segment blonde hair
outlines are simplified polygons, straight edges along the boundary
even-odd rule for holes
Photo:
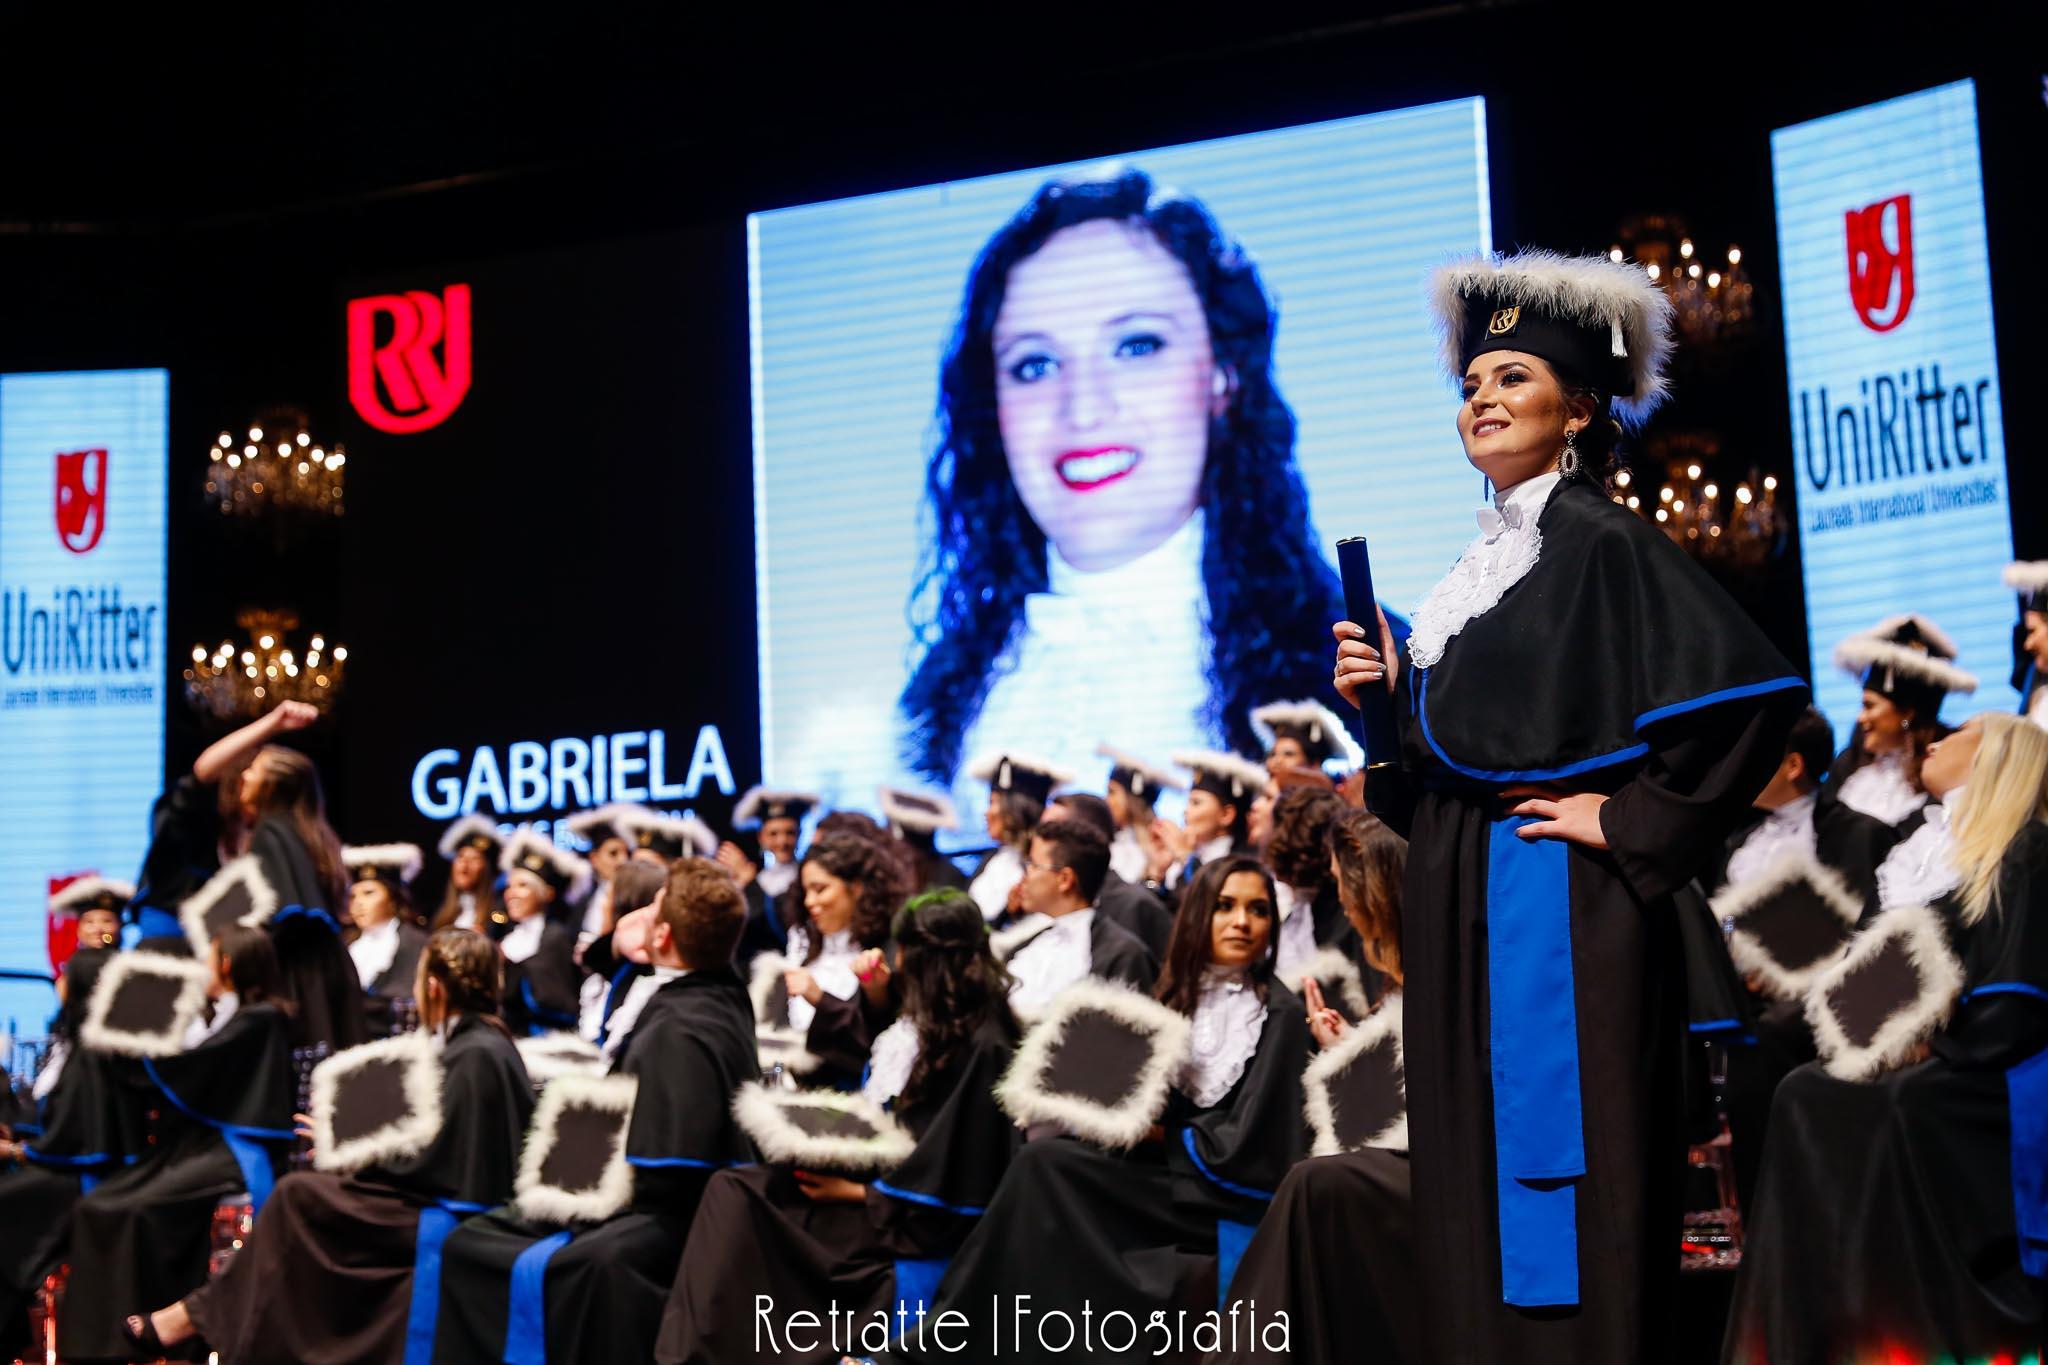
[[[1955,819],[1953,862],[1962,875],[1960,897],[1962,922],[1973,926],[1997,905],[2000,866],[2007,847],[2028,823],[2048,817],[2048,733],[2023,717],[1986,711],[1976,717],[1981,735]]]

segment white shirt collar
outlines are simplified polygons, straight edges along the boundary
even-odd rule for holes
[[[796,880],[798,873],[798,865],[793,863],[775,863],[762,868],[756,875],[756,880],[765,894],[771,898],[779,897],[787,891]]]
[[[1040,1012],[1068,987],[1091,974],[1093,968],[1091,934],[1095,910],[1091,907],[1060,916],[1007,959],[1013,982],[1011,1006],[1023,1015]]]
[[[349,953],[358,972],[361,987],[367,991],[374,981],[394,964],[399,945],[399,923],[395,916],[380,924],[360,931],[357,938],[349,946]]]
[[[636,978],[608,1022],[602,1052],[607,1061],[615,1056],[655,993],[669,983],[689,975],[689,969],[674,968],[656,965],[650,974]]]
[[[1494,500],[1496,508],[1503,511],[1510,506],[1516,507],[1527,516],[1539,514],[1562,477],[1560,473],[1554,470],[1527,479],[1504,490],[1498,490]]]
[[[506,960],[513,963],[522,963],[532,957],[538,949],[547,921],[543,914],[536,914],[527,919],[515,922],[500,942],[501,951]]]
[[[1206,970],[1193,1019],[1189,1057],[1176,1084],[1199,1107],[1208,1108],[1220,1103],[1237,1083],[1259,1043],[1267,1010],[1242,971],[1225,971],[1213,967]]]

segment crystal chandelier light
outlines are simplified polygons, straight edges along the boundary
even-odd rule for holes
[[[187,702],[200,712],[222,720],[253,720],[285,700],[306,702],[326,713],[342,685],[348,651],[341,645],[330,648],[323,636],[314,633],[301,651],[292,649],[286,636],[299,627],[299,617],[291,611],[251,611],[240,612],[236,621],[249,638],[242,645],[226,639],[211,651],[204,644],[193,647],[191,664],[184,670]]]
[[[205,490],[208,500],[225,516],[258,517],[276,510],[331,516],[342,516],[345,450],[338,444],[330,448],[313,440],[304,413],[280,408],[264,414],[246,430],[246,439],[223,430],[210,448]]]
[[[1636,261],[1670,298],[1674,308],[1674,321],[1683,339],[1696,346],[1744,333],[1753,319],[1754,289],[1742,267],[1743,255],[1739,247],[1729,244],[1718,263],[1708,263],[1681,219],[1672,215],[1635,215],[1622,225],[1619,241],[1610,248],[1609,257],[1613,262]]]

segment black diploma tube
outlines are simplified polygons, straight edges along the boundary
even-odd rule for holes
[[[1366,540],[1363,536],[1340,539],[1336,547],[1348,619],[1366,629],[1368,641],[1377,649],[1382,647],[1377,625],[1379,617]],[[1360,738],[1366,757],[1369,785],[1371,769],[1394,765],[1400,759],[1392,696],[1382,683],[1364,686],[1360,693]]]

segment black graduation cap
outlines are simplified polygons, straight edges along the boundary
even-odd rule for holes
[[[1898,906],[1885,910],[1857,935],[1848,952],[1815,980],[1806,997],[1805,1015],[1812,1026],[1823,1068],[1843,1080],[1867,1080],[1902,1062],[1947,1019],[1964,985],[1962,969],[1949,945],[1939,914],[1927,906]]]
[[[1256,708],[1249,714],[1253,729],[1269,753],[1281,738],[1291,738],[1301,745],[1310,765],[1320,767],[1331,760],[1341,758],[1353,769],[1363,764],[1363,752],[1349,734],[1341,718],[1319,702],[1305,700],[1294,702],[1274,702]]]
[[[582,858],[554,844],[552,840],[531,829],[520,829],[506,845],[500,857],[500,869],[507,875],[519,870],[532,874],[554,890],[557,896],[572,902],[579,902],[589,890],[593,876],[589,864]]]
[[[1190,750],[1173,753],[1173,761],[1194,773],[1193,789],[1208,792],[1224,803],[1243,809],[1263,791],[1272,778],[1265,767],[1230,753],[1206,750]]]
[[[755,957],[750,968],[749,993],[753,1005],[758,1060],[764,1074],[778,1067],[793,1075],[805,1075],[819,1067],[822,1059],[807,1050],[805,1033],[793,1028],[788,1023],[789,998],[784,974],[797,965],[782,953],[762,952]]]
[[[1002,751],[983,755],[968,766],[966,776],[988,784],[993,791],[1018,793],[1042,804],[1048,800],[1054,787],[1076,781],[1076,774],[1046,760],[1015,751]]]
[[[1163,791],[1185,789],[1187,783],[1173,772],[1113,746],[1106,742],[1100,742],[1095,750],[1098,756],[1109,759],[1112,765],[1108,781],[1113,784],[1122,786],[1134,796],[1149,804],[1154,803]]]
[[[179,907],[179,919],[196,956],[203,961],[208,957],[213,941],[232,926],[257,927],[267,924],[280,907],[280,897],[263,872],[257,858],[245,854],[227,863]]]
[[[522,1217],[555,1223],[603,1221],[627,1207],[633,1194],[633,1180],[625,1149],[638,1080],[625,1074],[601,1077],[564,1076],[547,1083],[525,1140],[513,1201]]]
[[[2013,561],[2001,572],[2004,583],[2020,595],[2020,610],[2048,613],[2048,560],[2036,561]]]
[[[1572,381],[1588,385],[1607,398],[1616,417],[1638,427],[1667,392],[1664,369],[1671,348],[1669,300],[1641,266],[1599,257],[1568,257],[1548,251],[1526,251],[1513,256],[1475,256],[1443,266],[1432,276],[1430,292],[1441,340],[1443,366],[1455,383],[1461,380],[1472,359],[1489,351],[1512,350],[1540,356]]]
[[[888,786],[878,786],[877,799],[884,818],[900,831],[926,836],[939,829],[959,829],[959,818],[953,803],[943,795],[925,792],[916,792]]]
[[[158,1057],[180,1053],[186,1032],[205,1007],[212,971],[206,963],[152,952],[116,953],[100,970],[80,1033],[81,1041],[90,1049],[131,1056]]]
[[[655,811],[642,816],[636,816],[627,821],[626,836],[636,849],[647,849],[669,862],[687,856],[712,857],[718,846],[718,839],[708,826],[693,817],[669,817]]]
[[[428,1034],[416,1032],[346,1049],[320,1062],[312,1071],[310,1108],[314,1138],[314,1166],[323,1171],[350,1171],[419,1154],[439,1135],[443,1123],[440,1062]]]
[[[50,897],[48,907],[52,913],[79,916],[90,910],[105,910],[119,914],[134,896],[134,884],[96,876],[85,876],[74,880]]]
[[[455,821],[445,830],[437,846],[438,851],[443,858],[452,861],[463,848],[475,849],[488,860],[495,862],[505,842],[493,821],[482,815],[470,814]]]
[[[1287,985],[1292,989],[1298,987],[1301,976],[1312,978],[1322,990],[1326,1004],[1342,1013],[1348,1022],[1355,1024],[1364,1019],[1373,1011],[1362,973],[1350,955],[1335,947],[1326,946],[1319,949]]]
[[[1798,848],[1790,848],[1774,856],[1757,875],[1738,885],[1725,886],[1709,903],[1715,921],[1727,927],[1729,955],[1740,972],[1758,977],[1765,993],[1785,1001],[1802,998],[1818,976],[1839,957],[1852,938],[1864,907],[1839,874]]]
[[[1308,1064],[1303,1076],[1305,1114],[1314,1139],[1312,1155],[1325,1156],[1374,1147],[1406,1152],[1408,1146],[1401,997],[1394,994],[1362,1024],[1355,1025],[1332,1047],[1320,1053]]]
[[[612,803],[573,814],[564,819],[563,824],[573,833],[584,839],[592,850],[615,838],[633,844],[632,830],[637,823],[657,817],[657,813],[638,803]]]
[[[857,1093],[776,1089],[760,1083],[750,1083],[737,1090],[732,1106],[733,1117],[766,1161],[860,1177],[878,1175],[894,1169],[910,1156],[915,1144],[911,1136],[876,1103]]]
[[[814,793],[772,789],[765,786],[756,786],[743,793],[734,809],[733,818],[735,828],[746,830],[757,829],[769,820],[786,819],[802,822],[820,803],[820,798]]]
[[[1974,693],[1979,679],[1952,664],[1958,653],[1953,640],[1929,619],[1914,612],[1891,617],[1838,643],[1833,654],[1838,667],[1859,678],[1864,689],[1886,697],[1900,707],[1912,710],[1920,723],[1933,723],[1943,700],[1949,693]]]
[[[1186,1060],[1192,1028],[1187,1016],[1125,986],[1089,977],[1062,992],[1026,1034],[995,1093],[1003,1109],[1021,1125],[1048,1123],[1109,1148],[1129,1148],[1139,1143],[1164,1110],[1173,1076]]]
[[[530,1081],[537,1087],[564,1075],[602,1076],[607,1068],[601,1049],[574,1033],[559,1030],[517,1039],[515,1044]]]
[[[418,846],[407,842],[366,846],[349,846],[343,848],[343,862],[354,881],[374,880],[383,883],[399,896],[408,895],[410,884],[417,876],[423,864],[423,854]]]

